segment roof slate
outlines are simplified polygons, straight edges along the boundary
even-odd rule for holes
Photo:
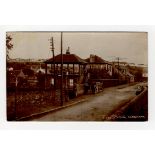
[[[101,64],[109,63],[109,62],[96,55],[94,55],[94,62],[90,62],[90,58],[85,59],[85,61],[89,62],[87,63],[91,63],[98,64],[96,63]]]
[[[87,63],[87,62],[78,56],[74,54],[63,54],[63,63],[70,64],[83,64]],[[57,64],[61,63],[61,54],[60,54],[56,56],[55,57],[55,63]],[[53,58],[51,58],[47,60],[46,59],[45,63],[53,63]]]

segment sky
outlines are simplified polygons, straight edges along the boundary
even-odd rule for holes
[[[75,54],[83,58],[89,58],[90,54],[94,54],[99,56],[106,60],[110,61],[114,61],[118,56],[122,62],[123,61],[138,64],[143,64],[148,65],[148,47],[147,33],[143,32],[63,32],[63,53],[65,53],[68,46],[70,47],[70,53]],[[12,37],[13,49],[9,53],[10,58],[15,59],[13,58],[36,59],[47,59],[52,57],[52,53],[50,50],[50,44],[49,40],[52,36],[54,39],[55,55],[60,54],[61,36],[61,32],[6,32]]]

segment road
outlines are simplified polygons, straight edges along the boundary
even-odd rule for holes
[[[104,91],[98,94],[92,95],[84,100],[84,101],[75,105],[53,112],[47,114],[38,118],[35,118],[31,121],[102,121],[105,116],[118,107],[136,96],[135,93],[139,84],[136,84],[131,86],[124,85],[126,86],[116,86],[118,87],[105,88]],[[143,83],[140,84],[143,85]]]

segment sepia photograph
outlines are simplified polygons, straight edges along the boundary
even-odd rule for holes
[[[42,122],[47,121],[97,121],[104,122],[131,122],[136,121],[141,122],[148,121],[148,32],[124,31],[120,32],[112,31],[64,31],[60,32],[56,31],[8,31],[6,34],[6,80],[7,116],[7,121],[38,121]]]
[[[78,155],[80,154],[97,155],[102,153],[110,155],[132,155],[133,153],[143,155],[150,153],[155,152],[153,140],[155,137],[155,106],[154,102],[155,86],[155,24],[154,16],[155,12],[153,0],[149,1],[97,0],[87,1],[57,0],[36,1],[28,0],[21,1],[17,0],[13,1],[1,0],[0,37],[0,86],[1,90],[0,95],[1,102],[0,107],[0,141],[1,151],[8,155],[21,155],[26,155],[33,154],[40,155],[44,154],[69,155]]]

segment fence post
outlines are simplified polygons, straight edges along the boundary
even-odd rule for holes
[[[15,98],[14,111],[14,118],[16,121],[17,113],[17,106],[16,108],[17,104],[17,91],[18,81],[18,77],[16,75],[15,88]]]

